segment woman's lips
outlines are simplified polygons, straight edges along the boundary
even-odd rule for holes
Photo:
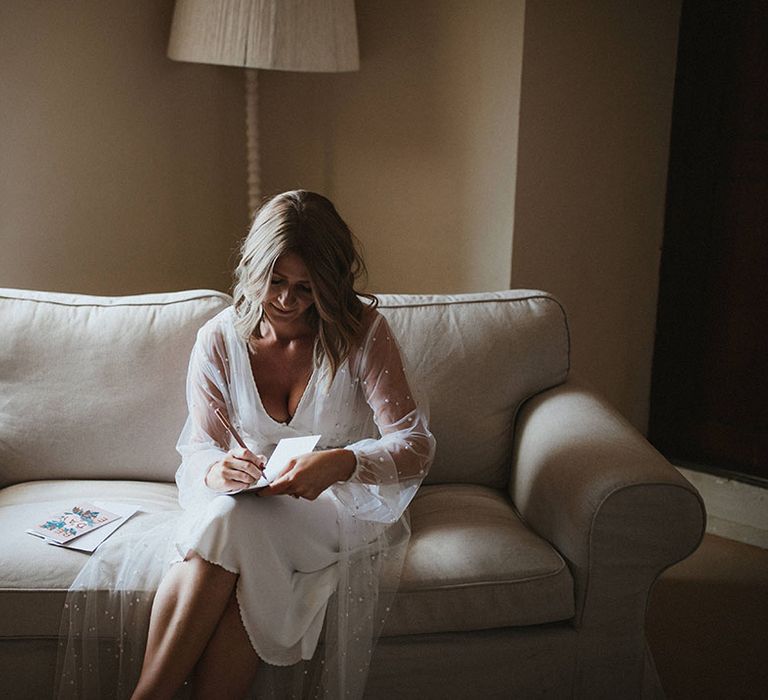
[[[283,309],[279,307],[274,304],[271,304],[272,308],[280,314],[285,315],[289,315],[295,312],[295,309],[287,310]]]

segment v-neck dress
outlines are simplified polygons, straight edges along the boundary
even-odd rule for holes
[[[428,429],[426,412],[413,395],[399,349],[386,319],[376,312],[363,342],[355,348],[331,382],[326,364],[315,367],[291,419],[285,423],[274,420],[264,409],[252,372],[247,347],[234,329],[234,310],[230,307],[213,318],[201,329],[191,356],[187,382],[189,415],[176,447],[183,457],[176,479],[185,515],[175,537],[176,562],[193,552],[239,575],[236,590],[242,621],[256,654],[270,664],[284,666],[313,657],[329,601],[340,580],[339,562],[350,561],[341,554],[363,548],[402,518],[434,455],[434,439]],[[251,492],[221,494],[205,486],[204,479],[209,467],[237,445],[214,417],[215,408],[223,409],[252,452],[269,456],[281,438],[320,433],[319,449],[345,447],[356,453],[356,469],[349,481],[336,483],[313,501],[282,496],[260,497]]]
[[[272,416],[266,409],[261,398],[254,373],[251,367],[251,379],[253,383],[253,388],[256,401],[264,417],[279,425],[290,426],[294,418],[300,411],[307,395],[309,394],[317,373],[317,367],[313,365],[311,373],[292,415],[285,421],[279,421]],[[250,352],[246,350],[249,354],[249,366],[250,364]]]

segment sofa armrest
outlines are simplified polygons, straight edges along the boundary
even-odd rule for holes
[[[510,494],[521,516],[533,530],[553,544],[569,563],[575,582],[575,627],[588,627],[606,634],[634,628],[642,634],[648,594],[655,579],[665,569],[694,552],[704,535],[706,514],[703,502],[696,489],[615,410],[583,383],[571,379],[564,384],[533,397],[521,408],[516,425],[514,459],[510,482]]]

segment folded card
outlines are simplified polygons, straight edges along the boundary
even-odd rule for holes
[[[280,475],[290,460],[313,451],[321,436],[317,435],[281,439],[266,464],[262,477],[245,490],[252,490],[266,487],[276,478]]]
[[[106,501],[94,501],[95,505],[111,511],[119,515],[119,518],[93,531],[87,533],[69,542],[60,544],[48,539],[49,544],[89,553],[93,552],[109,537],[128,520],[142,510],[138,505]]]
[[[88,502],[82,502],[75,505],[70,509],[55,513],[42,522],[26,531],[59,544],[67,543],[122,517],[122,516]]]

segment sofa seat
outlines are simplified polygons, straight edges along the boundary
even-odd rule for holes
[[[568,567],[558,552],[545,540],[533,533],[521,520],[505,492],[484,486],[460,484],[422,486],[410,507],[412,536],[405,562],[399,591],[384,631],[384,636],[465,631],[540,624],[570,619],[574,614],[574,584]]]
[[[59,509],[72,506],[74,502],[100,500],[139,504],[146,513],[178,508],[176,485],[167,483],[128,481],[69,480],[48,480],[20,483],[0,490],[0,529],[4,534],[5,544],[0,550],[0,567],[4,584],[0,592],[0,638],[49,638],[58,636],[60,616],[67,590],[90,555],[74,550],[67,550],[51,545],[25,532],[27,528]],[[140,514],[137,513],[123,528],[140,527]]]
[[[567,566],[557,552],[522,523],[505,494],[495,489],[473,485],[437,485],[423,487],[411,505],[412,541],[406,558],[400,590],[383,634],[389,636],[470,630],[548,623],[573,617],[573,582]],[[52,546],[24,532],[27,527],[76,500],[110,500],[139,504],[148,512],[178,508],[175,484],[150,482],[73,480],[26,482],[0,490],[0,531],[5,532],[6,544],[0,551],[0,566],[5,584],[0,594],[0,636],[6,638],[49,638],[58,635],[58,622],[66,591],[89,555]],[[141,528],[141,517],[138,513],[123,529]]]

